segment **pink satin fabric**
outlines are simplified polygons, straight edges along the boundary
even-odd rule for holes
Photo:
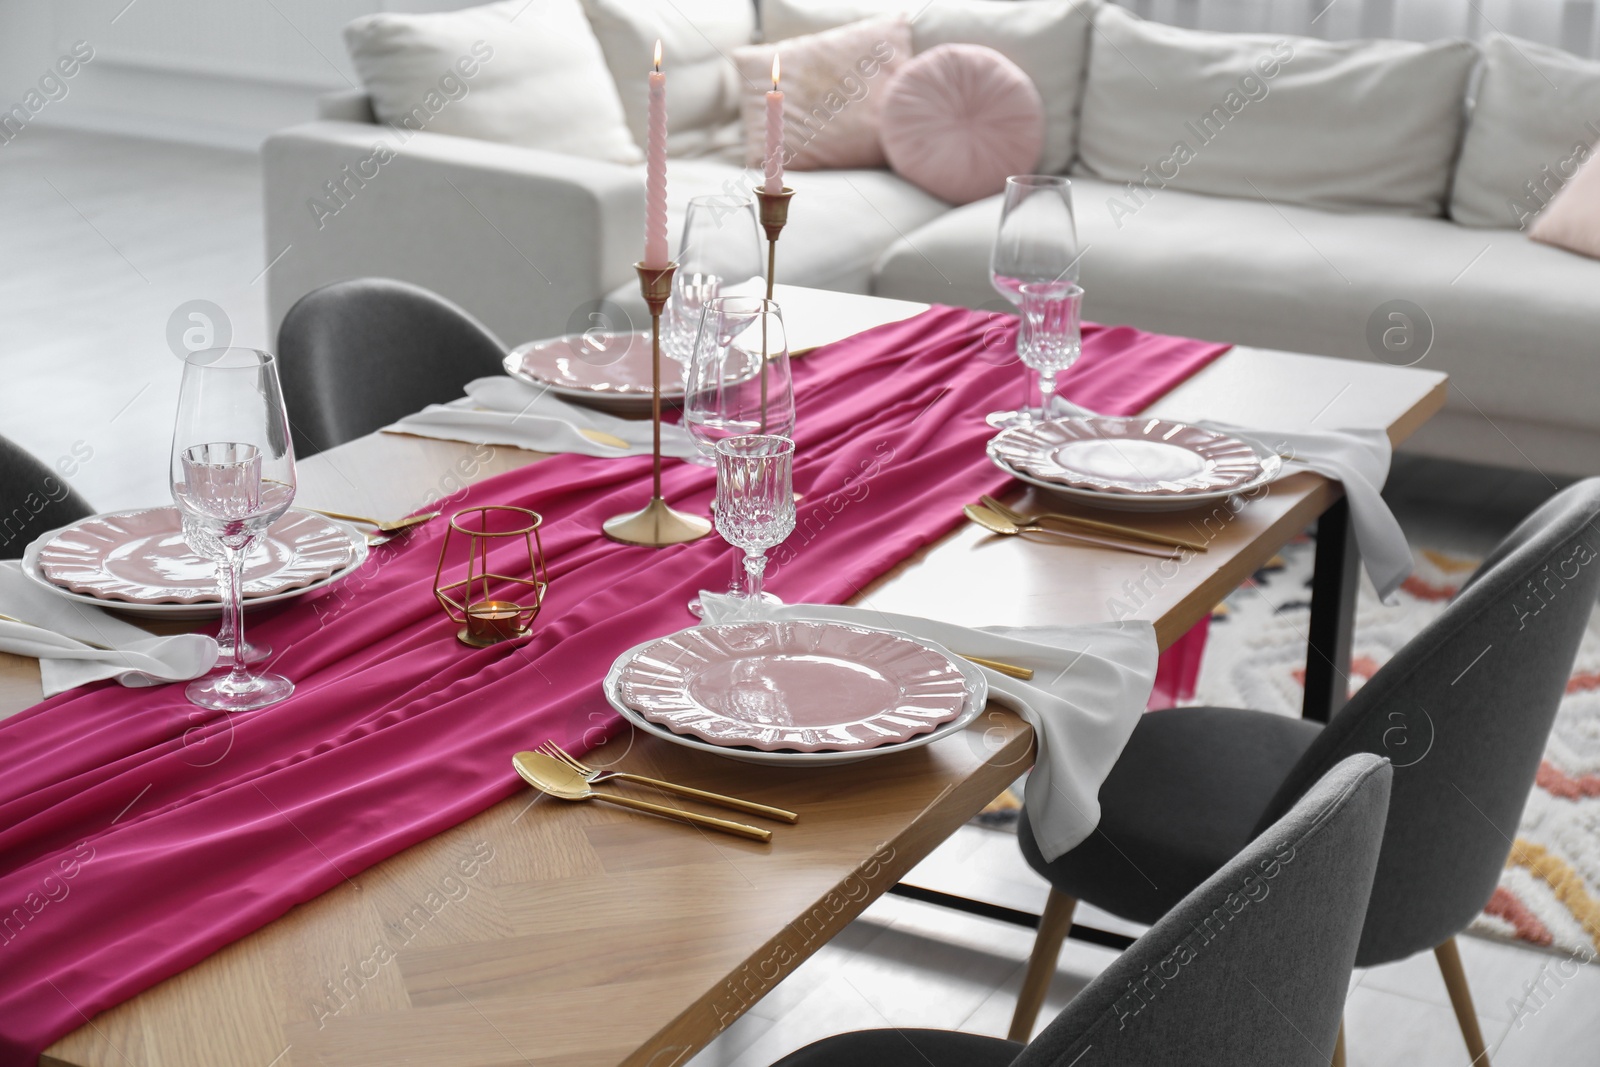
[[[599,681],[616,656],[637,642],[693,624],[684,604],[700,587],[720,588],[729,574],[729,549],[717,538],[659,550],[616,545],[598,534],[601,521],[647,500],[649,459],[613,460],[568,455],[499,476],[460,493],[448,506],[514,502],[543,513],[551,586],[532,639],[476,651],[459,644],[430,592],[445,524],[437,521],[375,552],[361,572],[325,593],[253,620],[253,633],[281,652],[275,667],[298,682],[295,697],[278,706],[231,716],[206,713],[186,703],[181,685],[134,691],[108,682],[62,694],[0,723],[0,1065],[29,1065],[57,1037],[408,846],[437,834],[521,789],[508,756],[550,738],[573,750],[588,750],[620,724],[601,696]],[[940,307],[830,346],[797,363],[799,518],[808,535],[779,550],[770,589],[790,601],[838,602],[961,522],[959,507],[1009,480],[985,460],[985,412],[1014,405],[1020,391],[1012,318]],[[1100,411],[1134,413],[1222,353],[1226,346],[1088,325],[1082,360],[1063,380],[1065,394]],[[714,472],[670,462],[663,476],[669,502],[704,512]]]

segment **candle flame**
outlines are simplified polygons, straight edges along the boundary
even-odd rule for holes
[[[653,63],[655,72],[660,72],[662,64],[662,56],[663,52],[662,43],[660,39],[655,42],[654,49],[654,58]]]
[[[780,66],[778,53],[775,50],[771,73],[772,82],[774,91],[778,90],[780,77]]]

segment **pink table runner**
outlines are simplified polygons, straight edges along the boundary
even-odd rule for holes
[[[729,549],[718,539],[658,550],[613,545],[597,533],[602,519],[645,502],[649,461],[562,456],[493,478],[458,495],[447,506],[516,502],[543,512],[552,586],[532,640],[475,652],[457,643],[431,594],[442,522],[376,551],[362,571],[329,592],[252,623],[252,635],[279,649],[278,668],[298,682],[297,695],[280,706],[220,718],[186,704],[181,686],[132,691],[107,682],[60,695],[0,724],[0,1065],[32,1065],[42,1048],[82,1023],[413,843],[448,829],[520,789],[508,755],[549,738],[569,748],[587,749],[617,723],[597,684],[615,657],[638,641],[692,624],[684,603],[701,587],[722,588],[730,572]],[[959,506],[1008,482],[984,457],[987,411],[1013,406],[1020,394],[1019,370],[1002,356],[1014,343],[1015,321],[953,308],[936,309],[820,350],[797,364],[799,522],[806,533],[778,551],[771,589],[791,602],[843,602],[871,580],[961,522]],[[1063,393],[1100,411],[1134,413],[1225,351],[1225,346],[1086,325],[1083,358],[1063,380]],[[715,482],[711,470],[670,462],[663,478],[668,501],[702,510]]]

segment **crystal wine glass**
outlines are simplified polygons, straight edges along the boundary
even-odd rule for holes
[[[729,193],[694,197],[689,201],[673,283],[672,293],[664,313],[663,350],[686,367],[692,354],[705,302],[722,295],[765,296],[761,240],[754,203],[750,198]]]
[[[796,512],[793,490],[793,440],[771,434],[751,434],[723,438],[716,446],[717,482],[714,520],[719,533],[730,544],[744,552],[745,582],[740,599],[739,617],[756,618],[764,607],[782,602],[763,590],[766,551],[783,542],[795,528]]]
[[[1057,388],[1056,383],[1058,375],[1071,367],[1081,355],[1081,320],[1082,288],[1069,281],[1024,283],[1020,288],[1021,314],[1018,348],[1022,362],[1036,373],[1038,385],[1039,406],[1027,414],[1028,422],[1049,420]]]
[[[289,508],[296,491],[295,464],[274,356],[251,348],[197,350],[186,357],[180,391],[171,462],[172,493],[187,526],[202,530],[202,541],[213,539],[220,546],[228,572],[224,617],[231,622],[234,645],[230,668],[190,683],[185,693],[194,704],[218,710],[243,711],[276,703],[293,694],[293,683],[280,675],[247,671],[242,608],[242,571],[244,560],[266,529]]]
[[[716,463],[716,443],[728,437],[749,434],[765,434],[792,438],[796,420],[792,375],[781,308],[774,302],[746,296],[724,296],[707,301],[690,365],[682,420],[698,449],[697,461],[706,467]]]
[[[1020,286],[1030,283],[1078,281],[1079,253],[1071,195],[1071,182],[1064,177],[1049,175],[1020,175],[1007,178],[1001,218],[991,253],[990,267],[991,281],[997,292],[1015,305],[1021,304]],[[987,422],[998,428],[1027,423],[1029,417],[1025,410],[990,414]]]

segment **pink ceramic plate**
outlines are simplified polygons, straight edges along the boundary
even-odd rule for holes
[[[960,714],[967,698],[967,678],[946,654],[900,635],[832,622],[792,621],[736,624],[689,629],[652,643],[620,666],[615,689],[623,701],[651,721],[720,746],[750,746],[763,751],[850,751],[892,744],[932,730]]]
[[[196,554],[183,539],[180,516],[174,506],[90,517],[64,529],[38,550],[37,568],[52,584],[100,599],[143,604],[195,604],[219,601],[215,563]],[[323,517],[292,509],[272,525],[246,561],[243,595],[247,598],[266,596],[322,580],[350,563],[356,550],[349,530]]]
[[[652,347],[649,333],[616,333],[592,331],[521,345],[506,356],[505,369],[509,375],[532,384],[551,386],[554,391],[577,397],[650,399],[652,391]],[[684,369],[681,363],[662,352],[662,397],[681,400],[684,390]]]
[[[991,444],[991,451],[1012,467],[1047,482],[1113,494],[1183,495],[1224,491],[1241,487],[1262,473],[1262,462],[1255,449],[1242,440],[1190,425],[1151,418],[1093,417],[1055,420],[1002,432]]]

